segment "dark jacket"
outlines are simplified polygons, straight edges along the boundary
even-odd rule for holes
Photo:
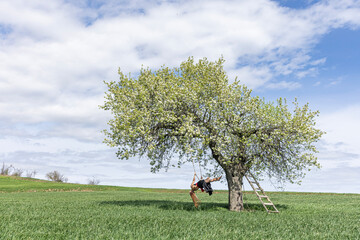
[[[208,193],[210,195],[212,195],[213,191],[212,186],[211,188],[211,184],[210,182],[208,183],[204,182],[206,181],[202,179],[203,180],[198,181],[196,184],[197,186],[203,190],[205,190],[207,194]]]

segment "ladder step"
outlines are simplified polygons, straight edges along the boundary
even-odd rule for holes
[[[268,198],[268,196],[264,195],[259,195],[260,198]]]
[[[274,206],[274,204],[272,203],[264,203],[264,205],[269,206]]]
[[[279,211],[268,211],[268,213],[279,213]]]

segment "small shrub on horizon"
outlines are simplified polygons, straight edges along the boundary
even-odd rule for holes
[[[56,182],[66,182],[69,180],[66,177],[57,171],[52,171],[54,172],[50,172],[46,174],[46,177],[50,180]]]
[[[98,185],[100,182],[100,180],[95,178],[94,176],[93,179],[89,179],[88,181],[88,185]]]
[[[34,178],[37,173],[37,171],[35,170],[31,171],[26,171],[26,177],[30,178]]]
[[[22,173],[23,175],[24,170],[20,169],[15,169],[14,167],[14,170],[11,175],[14,176],[21,177]]]

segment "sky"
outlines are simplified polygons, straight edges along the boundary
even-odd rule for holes
[[[37,171],[36,177],[45,179],[46,173],[56,170],[65,175],[70,182],[85,183],[94,178],[104,185],[168,188],[188,188],[193,176],[193,169],[191,162],[180,169],[171,169],[152,174],[147,159],[133,158],[127,161],[116,159],[115,150],[103,144],[103,131],[112,115],[98,108],[104,103],[105,81],[116,81],[118,69],[135,75],[143,65],[155,69],[163,65],[175,67],[190,56],[199,59],[205,57],[212,61],[222,56],[226,59],[225,68],[231,82],[237,76],[242,83],[253,89],[253,94],[271,101],[284,96],[290,103],[295,97],[303,104],[309,102],[311,109],[320,111],[316,127],[327,132],[317,145],[319,151],[317,155],[322,168],[308,172],[301,185],[285,184],[282,191],[360,193],[360,128],[358,122],[360,118],[360,0],[329,0],[325,1],[303,0],[220,0],[161,0],[155,1],[131,0],[0,0],[0,162],[27,171]],[[266,179],[261,183],[266,190],[279,190],[273,180]],[[214,189],[227,189],[226,184],[218,182],[213,184]]]

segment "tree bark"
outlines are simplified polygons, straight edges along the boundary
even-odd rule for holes
[[[239,212],[244,210],[243,197],[242,184],[243,186],[243,175],[241,174],[235,176],[231,173],[226,171],[226,176],[228,185],[229,195],[228,202],[229,200],[229,210],[231,211],[235,211]]]

